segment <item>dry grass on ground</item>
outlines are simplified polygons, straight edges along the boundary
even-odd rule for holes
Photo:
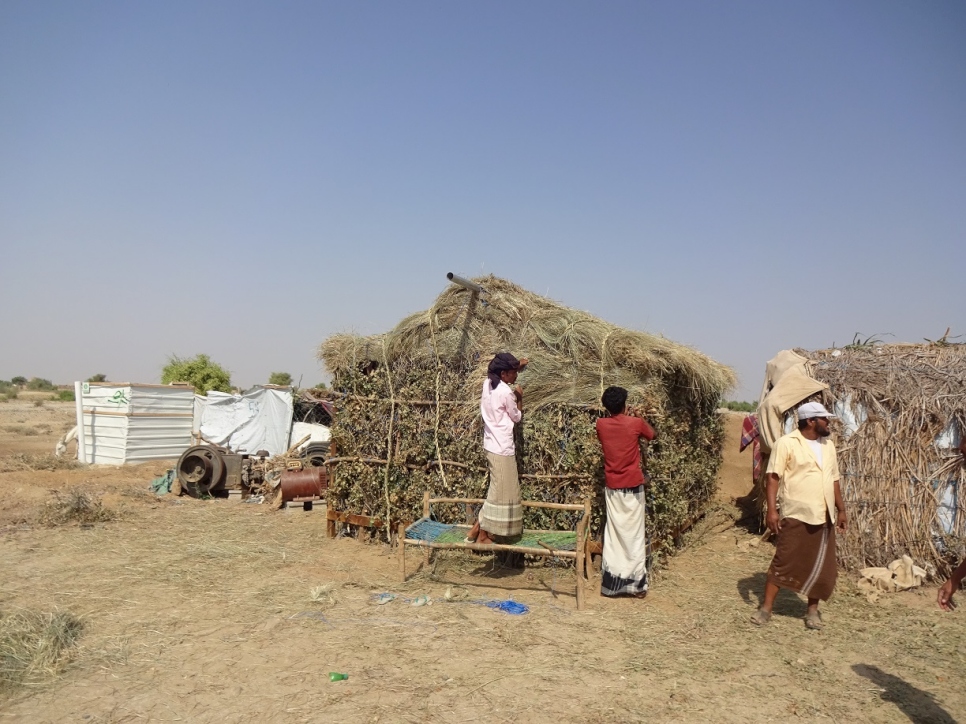
[[[60,673],[73,653],[74,645],[83,628],[81,621],[72,614],[64,612],[42,612],[28,610],[0,614],[0,696],[13,694],[19,686],[42,685],[45,681]]]
[[[450,552],[399,584],[395,554],[382,544],[326,538],[324,518],[316,512],[276,512],[263,505],[155,497],[145,490],[164,465],[133,467],[0,473],[4,502],[0,513],[0,611],[70,614],[84,630],[60,657],[58,666],[0,693],[0,719],[31,722],[278,721],[459,722],[485,717],[493,721],[751,721],[795,717],[805,720],[892,722],[917,721],[949,722],[966,717],[961,675],[966,668],[966,613],[943,614],[934,605],[935,588],[867,601],[844,574],[826,613],[826,631],[810,633],[802,625],[804,602],[795,595],[782,594],[771,626],[757,630],[746,621],[758,601],[771,548],[747,546],[751,534],[730,526],[728,506],[691,533],[692,545],[658,573],[647,601],[604,600],[594,594],[586,611],[574,610],[572,569],[537,565],[520,571],[494,568],[489,557]],[[52,489],[63,492],[80,486],[118,516],[113,521],[43,527],[39,522]],[[528,614],[512,617],[479,604],[509,597],[531,606]],[[389,591],[397,598],[377,606],[373,594]],[[329,683],[329,671],[349,673],[348,681]],[[411,606],[421,594],[433,598],[432,606]],[[408,557],[412,571],[422,554],[413,550]]]

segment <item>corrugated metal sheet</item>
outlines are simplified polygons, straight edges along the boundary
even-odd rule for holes
[[[92,383],[86,386],[81,396],[87,451],[87,462],[101,464],[116,464],[133,463],[156,459],[176,459],[191,443],[194,396],[193,388],[151,385]]]

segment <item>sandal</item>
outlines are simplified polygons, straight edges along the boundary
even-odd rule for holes
[[[760,608],[755,611],[755,612],[750,619],[752,623],[758,626],[763,626],[769,622],[772,614]]]
[[[804,619],[805,625],[806,628],[812,630],[821,630],[823,627],[823,623],[821,613],[817,611],[807,613]]]

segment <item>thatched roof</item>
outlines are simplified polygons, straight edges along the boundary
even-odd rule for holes
[[[628,388],[631,400],[648,401],[672,391],[693,401],[716,399],[735,384],[735,372],[694,349],[648,333],[620,328],[582,311],[571,309],[500,278],[488,276],[472,280],[486,290],[481,296],[455,284],[448,286],[429,309],[409,316],[387,333],[364,337],[343,333],[327,339],[320,348],[319,357],[331,372],[375,362],[392,366],[405,365],[430,371],[439,368],[439,362],[456,363],[468,371],[467,399],[475,399],[489,361],[496,352],[507,351],[531,361],[523,378],[529,410],[556,403],[598,406],[603,389],[613,384]]]
[[[830,349],[803,353],[814,362],[814,377],[830,385],[832,395],[853,394],[856,401],[881,410],[884,405],[893,408],[908,406],[925,410],[951,410],[966,411],[966,344],[936,343],[917,344],[876,344],[850,346],[840,349]]]

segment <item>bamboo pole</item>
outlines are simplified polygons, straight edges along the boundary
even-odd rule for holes
[[[403,523],[399,523],[398,527],[397,540],[399,560],[399,569],[401,578],[401,582],[406,583],[405,550],[405,527]]]
[[[583,555],[584,569],[582,573],[588,581],[592,580],[592,563],[589,548],[590,539],[589,530],[591,510],[591,503],[590,499],[584,499],[584,515],[582,519],[585,523],[584,538],[584,553]]]
[[[299,447],[311,438],[311,434],[309,434],[304,436],[301,440],[290,447],[284,454],[286,456],[293,454]]]
[[[584,577],[583,573],[584,561],[583,557],[584,553],[583,547],[585,530],[587,521],[586,515],[577,525],[577,542],[575,554],[576,602],[578,611],[583,610],[584,606]]]
[[[561,480],[574,479],[590,479],[596,477],[590,473],[572,473],[570,474],[521,474],[520,477],[530,479],[557,479]]]
[[[582,504],[568,504],[533,501],[522,501],[522,505],[526,507],[541,508],[560,510],[582,511],[584,507]]]
[[[336,523],[334,519],[329,515],[329,511],[333,510],[331,503],[327,499],[327,512],[326,531],[328,539],[335,538],[336,534]]]
[[[431,460],[424,464],[406,463],[397,462],[393,464],[412,470],[421,470],[428,471],[434,466],[445,465],[452,466],[467,470],[479,472],[486,472],[487,468],[449,460]],[[522,474],[518,477],[525,479],[556,480],[591,479],[595,477],[593,474],[587,473],[553,474],[536,473],[532,474]],[[335,464],[343,462],[358,462],[366,464],[383,465],[388,465],[391,461],[384,459],[355,456],[336,456],[325,459],[325,465]]]
[[[429,491],[424,491],[423,504],[423,514],[424,518],[430,518],[431,511],[430,500],[430,495]],[[428,568],[430,561],[432,548],[425,548],[423,557],[424,567]]]
[[[550,509],[580,511],[585,510],[585,504],[569,504],[555,503],[536,501],[521,501],[521,505],[525,507],[542,508]],[[485,502],[484,499],[476,498],[431,498],[429,503],[464,503],[479,504]]]
[[[406,538],[403,543],[410,545],[431,548],[439,550],[446,550],[465,549],[485,552],[490,551],[502,550],[532,555],[545,556],[554,555],[562,558],[575,559],[577,555],[577,551],[569,551],[557,550],[550,552],[549,548],[536,548],[510,545],[506,544],[448,543],[437,543],[428,541]]]

